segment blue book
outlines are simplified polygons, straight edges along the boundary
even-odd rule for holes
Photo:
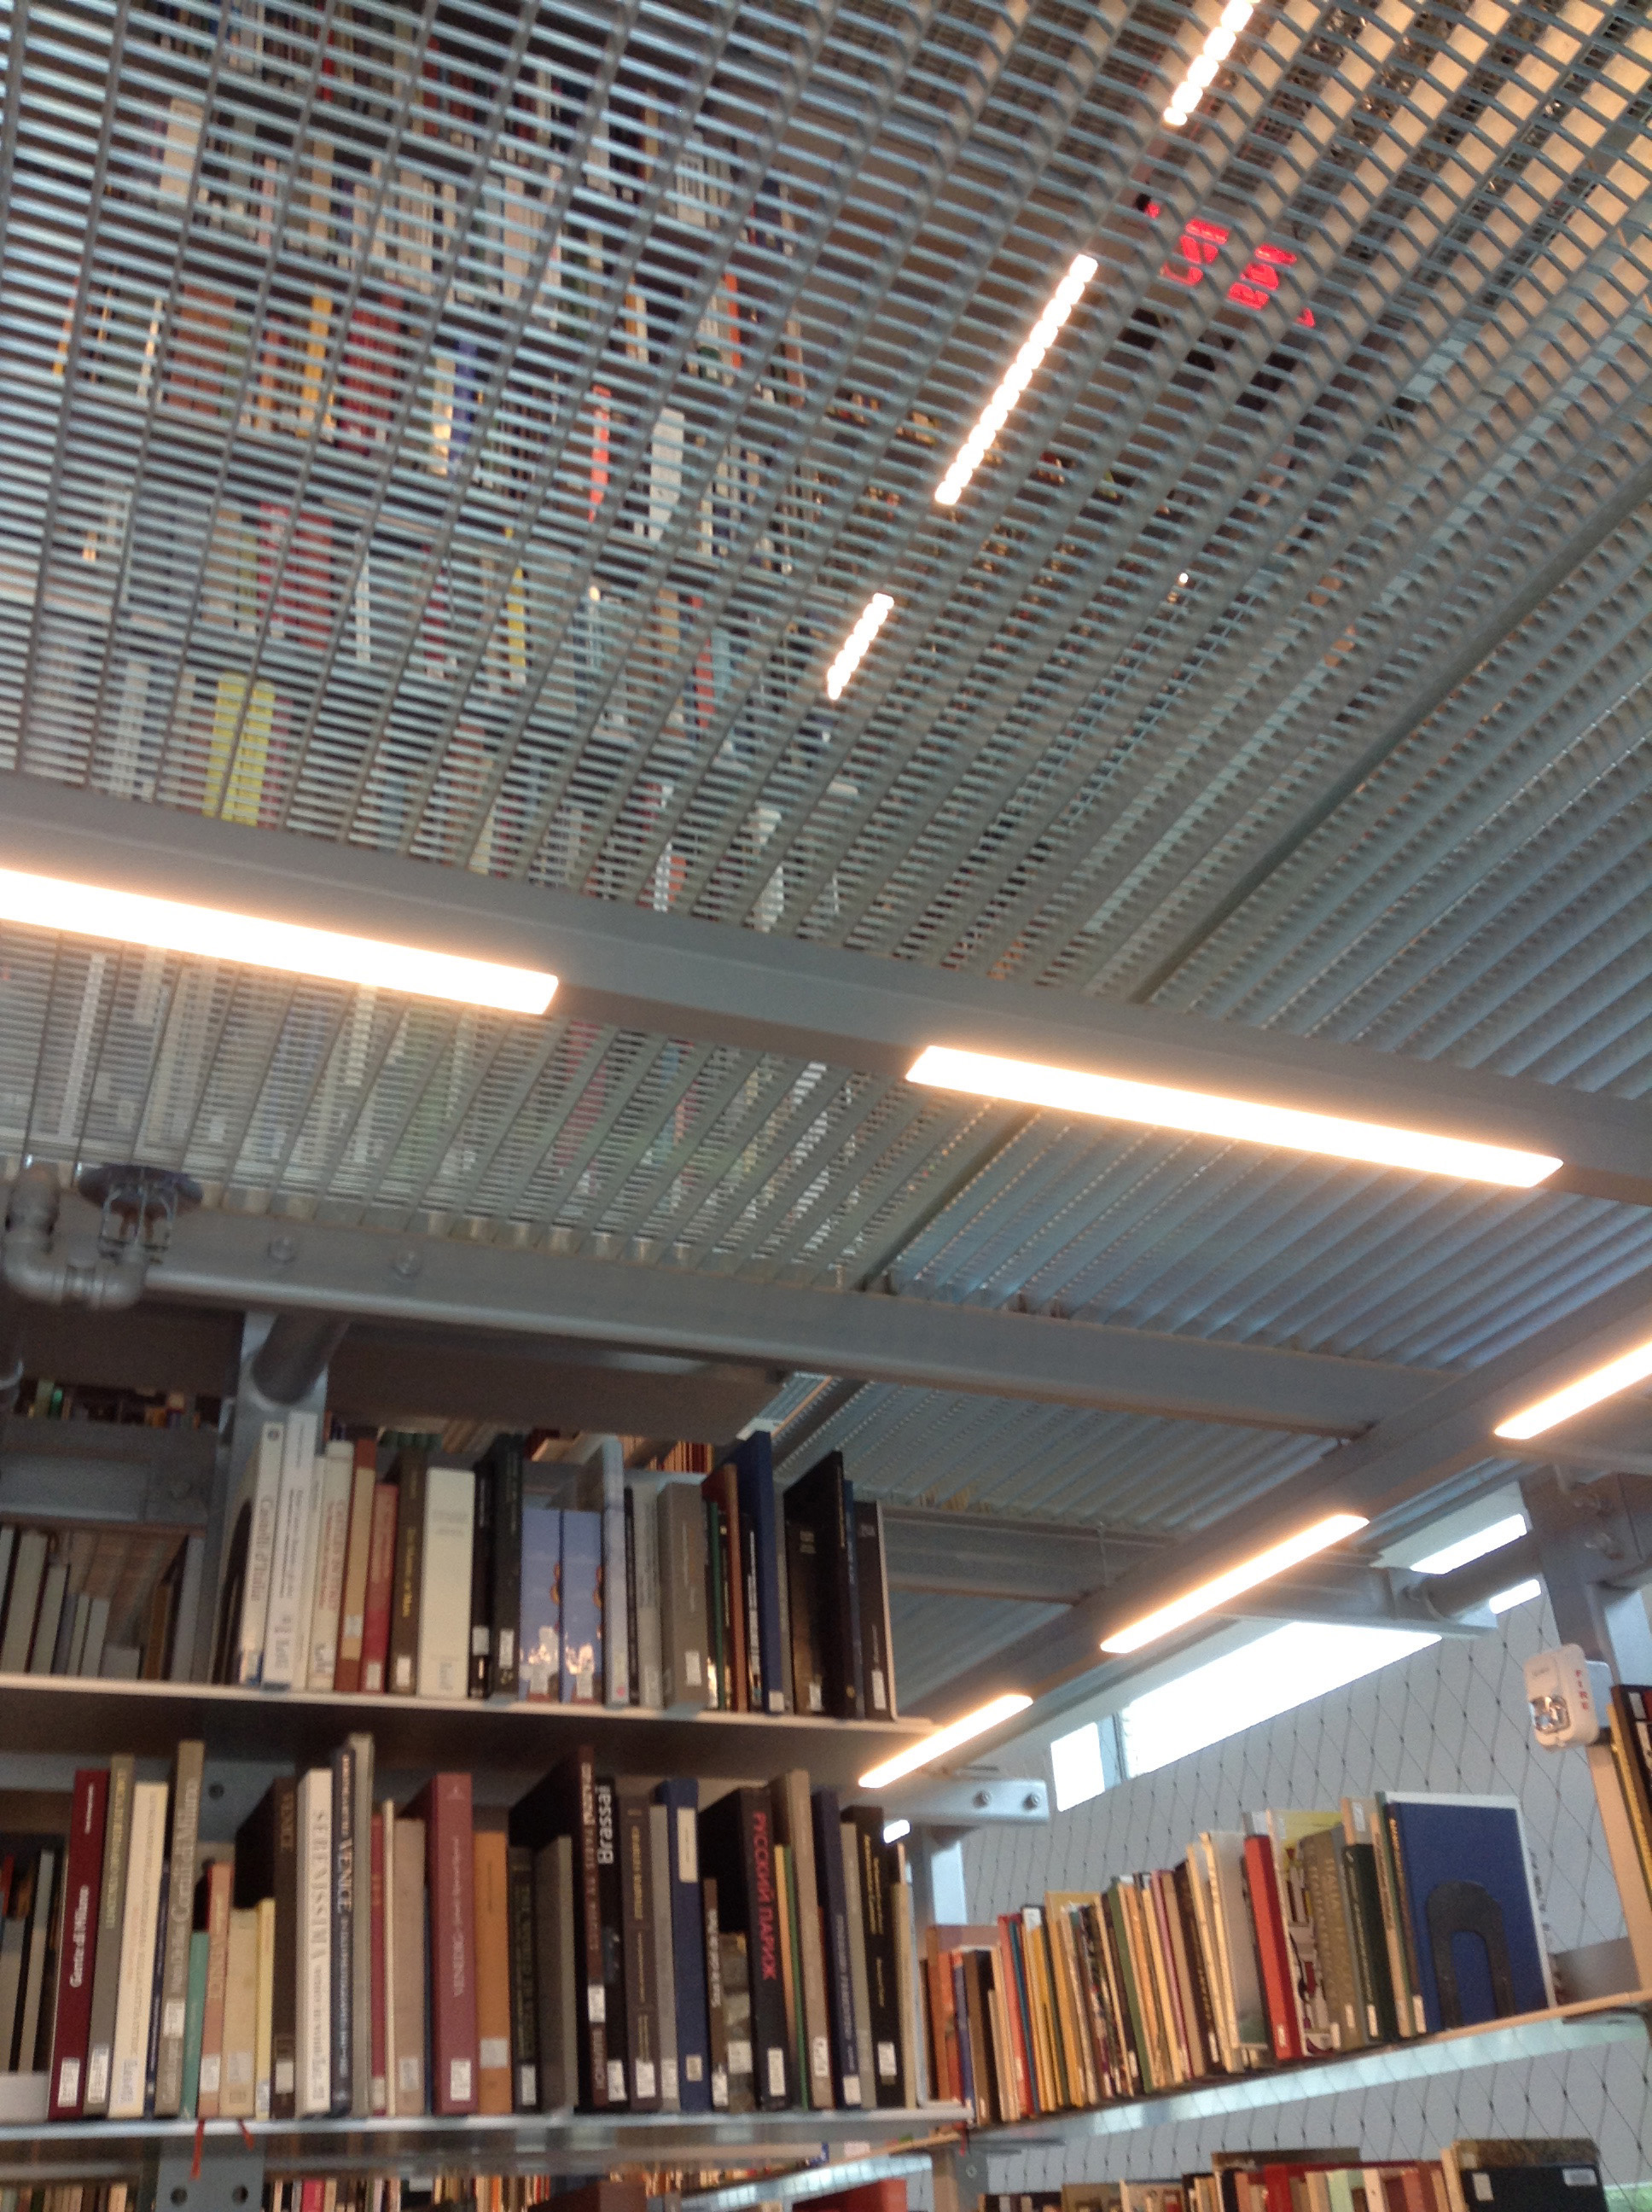
[[[733,1446],[732,1455],[737,1472],[738,1504],[743,1530],[756,1538],[756,1603],[762,1710],[778,1715],[788,1710],[787,1655],[782,1649],[780,1598],[780,1553],[770,1433],[759,1430]]]
[[[1548,2008],[1556,2002],[1542,1944],[1520,1808],[1513,1798],[1388,1793],[1385,1802],[1415,1954],[1427,2030],[1434,2032]]]
[[[851,1958],[847,1887],[843,1869],[841,1809],[836,1790],[823,1787],[811,1792],[817,1881],[823,1917],[824,1960],[833,2068],[838,2106],[853,2108],[862,2106]]]
[[[552,1701],[559,1698],[562,1663],[562,1511],[535,1498],[524,1498],[521,1510],[520,1575],[518,1696]]]
[[[601,1702],[604,1693],[603,1516],[599,1511],[562,1510],[561,1697],[562,1702]]]
[[[697,1830],[698,1784],[694,1778],[662,1780],[654,1796],[667,1810],[671,1927],[680,2101],[683,2112],[710,2111],[711,2095],[708,2021],[704,1950],[703,1910],[699,1875]]]

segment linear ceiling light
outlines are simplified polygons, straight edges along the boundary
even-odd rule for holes
[[[1652,1376],[1652,1340],[1649,1340],[1610,1363],[1589,1372],[1562,1389],[1529,1405],[1495,1428],[1494,1435],[1513,1440],[1528,1440],[1582,1412]]]
[[[521,1014],[543,1015],[558,984],[551,974],[270,919],[30,873],[0,869],[0,921],[65,933],[112,940],[374,988]]]
[[[1131,1653],[1207,1613],[1219,1610],[1223,1604],[1321,1552],[1368,1524],[1364,1516],[1345,1512],[1329,1516],[1102,1640],[1101,1650],[1112,1654]]]
[[[1076,257],[937,488],[933,497],[942,506],[954,505],[1025,390],[1099,264],[1094,258],[1082,254]]]
[[[927,1765],[1032,1705],[1030,1695],[1011,1692],[999,1696],[975,1711],[931,1734],[859,1777],[859,1788],[878,1789]]]
[[[873,593],[826,673],[825,686],[828,697],[835,701],[840,697],[871,644],[893,608],[893,597],[881,592]]]
[[[929,1047],[908,1070],[908,1080],[991,1097],[1384,1165],[1523,1188],[1536,1185],[1564,1164],[1556,1158],[1429,1133],[941,1047]]]
[[[1206,88],[1213,81],[1221,61],[1230,53],[1254,10],[1254,0],[1230,0],[1217,24],[1207,35],[1199,52],[1163,113],[1163,119],[1171,129],[1181,127],[1196,107]]]

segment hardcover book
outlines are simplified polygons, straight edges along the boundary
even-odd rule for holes
[[[754,2093],[759,2109],[782,2109],[790,2100],[787,2022],[780,1954],[780,1899],[774,1877],[773,1817],[767,1791],[750,1788],[735,1789],[700,1814],[700,1856],[704,1877],[716,1881],[723,1937],[745,1937],[750,2011]],[[725,2005],[729,1996],[725,1952]],[[731,2069],[731,2099],[736,2093]]]
[[[477,2110],[477,2027],[471,1785],[469,1773],[444,1773],[434,1776],[409,1808],[410,1817],[425,1822],[429,1919],[431,2108],[438,2116],[451,2117]]]
[[[1416,1948],[1418,1990],[1430,2033],[1546,2008],[1555,2002],[1519,1804],[1509,1797],[1390,1793],[1385,1797],[1397,1868]]]

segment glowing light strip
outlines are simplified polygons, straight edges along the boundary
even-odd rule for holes
[[[859,1788],[878,1789],[924,1766],[1032,1705],[1032,1698],[1026,1693],[1009,1692],[972,1713],[930,1735],[859,1777]]]
[[[824,687],[829,700],[838,699],[895,605],[891,595],[879,592],[872,595],[827,672]]]
[[[61,933],[125,943],[518,1014],[543,1015],[558,985],[551,974],[86,884],[0,868],[0,921]]]
[[[935,501],[945,507],[955,504],[1030,381],[1099,265],[1096,258],[1082,254],[1076,257],[934,492]]]
[[[1262,1583],[1367,1525],[1365,1517],[1350,1513],[1333,1514],[1164,1606],[1103,1640],[1100,1649],[1114,1655],[1132,1652],[1206,1613],[1218,1609],[1225,1601]]]
[[[1495,1436],[1515,1440],[1529,1439],[1568,1419],[1577,1413],[1652,1376],[1652,1340],[1648,1340],[1613,1361],[1587,1373],[1570,1384],[1522,1409],[1494,1429]]]
[[[1206,88],[1213,81],[1221,61],[1230,52],[1254,11],[1254,0],[1230,0],[1216,26],[1207,35],[1200,52],[1163,112],[1163,121],[1171,128],[1181,127],[1196,107]]]
[[[1383,1165],[1522,1188],[1538,1184],[1564,1164],[1557,1158],[1466,1139],[941,1047],[929,1047],[908,1070],[908,1080],[983,1096]]]

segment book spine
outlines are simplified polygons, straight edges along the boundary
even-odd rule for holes
[[[863,1647],[858,1545],[856,1540],[856,1504],[853,1486],[845,1479],[841,1486],[847,1560],[846,1671],[855,1694],[857,1717],[865,1717]]]
[[[301,1623],[300,1612],[305,1593],[306,1565],[313,1540],[312,1516],[316,1483],[316,1462],[313,1449],[315,1415],[294,1410],[287,1416],[284,1431],[282,1478],[261,1680],[267,1688],[292,1688],[299,1669],[301,1640],[308,1622]]]
[[[511,2112],[514,2103],[512,2074],[512,1934],[507,1841],[502,1830],[477,1830],[472,1841],[477,2030],[477,2110],[496,2115]]]
[[[427,1886],[428,1844],[424,1820],[398,1816],[394,1823],[390,1899],[392,1923],[388,1961],[387,2021],[390,2045],[387,2057],[387,2087],[392,2113],[398,2117],[417,2117],[427,2112],[426,2043],[426,1996],[428,1971]]]
[[[521,1605],[521,1553],[523,1495],[523,1465],[520,1443],[513,1437],[501,1447],[496,1465],[491,1606],[490,1689],[495,1697],[515,1698],[519,1692],[519,1626]]]
[[[332,1838],[329,1978],[331,2112],[335,2118],[350,2113],[353,2094],[355,2027],[355,1935],[357,1848],[355,1750],[349,1741],[334,1751],[331,1762],[331,1819]]]
[[[257,1467],[252,1502],[237,1640],[234,1680],[243,1686],[257,1686],[261,1680],[274,1559],[285,1431],[285,1422],[276,1419],[261,1424],[256,1447]]]
[[[658,2111],[660,2104],[659,2013],[653,1906],[652,1838],[648,1797],[642,1790],[629,1789],[617,1793],[620,1901],[631,2110]]]
[[[534,1863],[535,1982],[538,2001],[537,2052],[540,2110],[552,2112],[571,2110],[579,2098],[582,2044],[579,1999],[582,1979],[575,1935],[575,1853],[572,1838],[555,1838],[537,1852]]]
[[[658,1710],[665,1705],[661,1602],[659,1502],[660,1485],[641,1484],[634,1486],[635,1510],[631,1527],[635,1593],[636,1658],[636,1702],[645,1708]]]
[[[799,1921],[799,1968],[802,2002],[802,2031],[798,2060],[800,2087],[812,2109],[830,2109],[833,2100],[831,2046],[818,1878],[808,1774],[801,1769],[782,1774],[772,1787],[777,1833],[793,1856]]]
[[[596,1513],[566,1509],[562,1514],[561,1698],[566,1704],[599,1702],[603,1694],[604,1636],[603,1609],[603,1516]]]
[[[861,1637],[861,1686],[866,1717],[884,1723],[895,1717],[893,1667],[883,1528],[883,1507],[878,1500],[857,1499],[854,1509],[857,1554],[857,1578]]]
[[[205,1744],[196,1739],[178,1745],[173,1786],[169,1904],[165,1933],[161,2028],[156,2063],[155,2117],[176,2118],[180,2111],[188,1995],[190,1941],[193,1929],[196,1863]]]
[[[689,1484],[666,1480],[660,1486],[657,1510],[661,1621],[661,1689],[664,1705],[667,1711],[705,1710],[712,1697],[707,1636],[707,1564],[704,1511],[697,1489]]]
[[[477,2019],[471,1777],[466,1773],[444,1773],[434,1778],[428,1789],[428,1850],[431,1958],[431,2045],[434,2064],[431,2105],[437,2115],[450,2117],[477,2111]],[[468,1602],[468,1577],[464,1586]]]
[[[306,1653],[307,1684],[311,1690],[332,1691],[336,1686],[355,1479],[354,1447],[345,1442],[330,1441],[323,1455],[317,1523],[315,1585]]]
[[[727,2044],[727,2025],[722,1984],[720,1919],[717,1886],[715,1880],[705,1877],[701,1885],[702,1949],[707,1979],[709,2094],[711,2109],[727,2112],[730,2101],[730,2075]]]
[[[511,1846],[507,1856],[509,1932],[509,1979],[513,2109],[521,2113],[538,2109],[538,2002],[535,1972],[534,1874],[531,1851],[524,1846]]]
[[[881,1841],[884,1821],[881,1808],[856,1807],[847,1819],[853,1823],[857,1836],[861,1912],[867,1966],[868,1996],[872,2027],[875,2098],[878,2105],[896,2106],[902,2102],[899,2075],[899,2021],[892,1938],[888,1907],[888,1891],[891,1871],[889,1848]]]
[[[114,2021],[107,2108],[111,2118],[141,2118],[145,2100],[147,2058],[165,1846],[167,1792],[165,1784],[135,1784],[131,1802],[131,1831],[125,1887],[118,1997]]]
[[[222,2090],[222,2069],[228,1968],[228,1939],[233,1897],[233,1866],[228,1861],[213,1861],[203,1878],[206,1887],[205,1918],[209,1939],[209,1964],[197,2118],[209,2118],[219,2116]]]
[[[89,2026],[83,2112],[88,2116],[107,2112],[125,1920],[125,1901],[128,1879],[136,1765],[130,1754],[118,1754],[111,1760]]]
[[[661,2110],[677,2113],[683,2110],[677,2038],[673,1899],[671,1871],[670,1815],[665,1804],[649,1802],[646,1807],[649,1828],[649,1863],[651,1883],[651,1917],[659,2054]]]
[[[197,2118],[200,2069],[202,2061],[207,1984],[210,1968],[210,1939],[205,1931],[197,1930],[191,1933],[182,2094],[179,2116],[191,2121]]]
[[[369,1897],[371,1954],[369,2109],[374,2116],[383,2116],[389,2111],[387,2077],[388,2023],[388,1900],[386,1861],[386,1826],[394,1820],[392,1809],[374,1813],[370,1827]]]
[[[1266,2002],[1275,2057],[1281,2061],[1302,2057],[1302,2051],[1290,1981],[1291,1967],[1281,1912],[1273,1861],[1273,1845],[1269,1837],[1251,1835],[1246,1838],[1244,1850],[1247,1886],[1254,1921]]]
[[[275,1980],[276,1905],[273,1899],[261,1899],[255,1909],[255,1966],[256,2006],[254,2039],[254,2117],[266,2120],[272,2116],[273,2090],[273,2026],[276,2000]]]
[[[847,1899],[843,1866],[841,1815],[836,1792],[823,1788],[811,1793],[813,1838],[823,1924],[827,2003],[837,2105],[851,2109],[860,2107],[863,2100],[855,2011]]]
[[[711,1687],[708,1703],[714,1710],[731,1710],[733,1693],[728,1657],[732,1639],[726,1607],[724,1516],[714,1499],[703,1500],[704,1536],[707,1563],[708,1662]]]
[[[635,1705],[640,1702],[639,1692],[635,1518],[636,1503],[634,1489],[629,1486],[625,1489],[623,1542],[625,1566],[625,1590],[628,1641],[628,1702]]]
[[[355,1840],[351,1942],[345,1959],[351,1982],[351,2115],[364,2118],[371,2116],[373,1943],[370,1897],[370,1856],[375,1772],[374,1738],[366,1733],[352,1733],[346,1741],[353,1754],[353,1827]]]
[[[824,1686],[820,1665],[817,1626],[819,1596],[815,1534],[812,1527],[788,1519],[785,1529],[787,1559],[792,1680],[794,1710],[803,1715],[820,1715],[824,1713]]]
[[[334,1687],[340,1694],[356,1695],[362,1687],[362,1665],[367,1584],[373,1544],[373,1519],[376,1487],[376,1448],[372,1437],[358,1439],[355,1445]]]
[[[416,1687],[421,1698],[464,1699],[469,1687],[475,1477],[469,1469],[430,1467],[425,1475],[425,1520],[418,1614]]]
[[[601,1441],[603,1495],[599,1605],[602,1621],[602,1650],[596,1673],[600,1686],[596,1694],[610,1707],[630,1704],[629,1644],[627,1619],[627,1551],[625,1539],[625,1468],[619,1439],[606,1436]]]
[[[486,1462],[475,1470],[471,1565],[470,1620],[466,1695],[484,1701],[492,1692],[494,1553],[497,1493],[497,1465]]]
[[[671,1779],[660,1783],[658,1793],[666,1814],[677,2057],[681,2109],[686,2112],[706,2112],[712,2106],[702,1899],[700,1883],[697,1824],[698,1785],[690,1779]]]
[[[327,2116],[331,2111],[331,1967],[333,1901],[332,1857],[332,1778],[331,1769],[314,1769],[298,1782],[295,1797],[297,1838],[295,1879],[297,1905],[295,1929],[295,2117]],[[272,2113],[274,2056],[272,2024]]]
[[[408,1452],[400,1460],[397,1486],[398,1493],[395,1557],[389,1627],[386,1686],[392,1695],[416,1694],[425,1515],[426,1468],[422,1457]]]
[[[386,1483],[374,1485],[370,1527],[367,1571],[364,1596],[360,1687],[364,1693],[380,1694],[386,1688],[390,1638],[397,1567],[399,1493],[396,1485]]]
[[[78,1770],[74,1779],[66,1875],[63,1939],[49,2078],[48,2118],[56,2120],[79,2117],[88,2047],[109,1785],[109,1774],[103,1769]]]
[[[595,1959],[606,2034],[606,2094],[610,2105],[626,2105],[629,2096],[627,2066],[628,2047],[621,1845],[615,1784],[610,1778],[593,1778],[594,1850],[599,1919]]]
[[[256,2049],[258,2036],[258,1913],[255,1908],[231,1909],[227,1943],[225,2008],[220,2102],[220,2116],[233,2118],[254,2118],[256,2103]]]

